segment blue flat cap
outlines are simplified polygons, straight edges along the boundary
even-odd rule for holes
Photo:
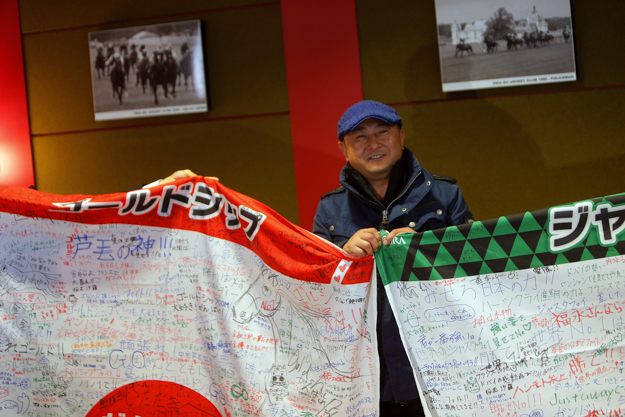
[[[371,118],[375,118],[386,122],[390,125],[398,125],[401,130],[402,124],[402,120],[394,109],[380,102],[370,100],[366,100],[357,103],[348,108],[338,122],[338,139],[342,141],[345,135],[350,132],[366,119]]]

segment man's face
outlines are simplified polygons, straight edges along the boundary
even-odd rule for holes
[[[339,147],[352,167],[371,183],[382,180],[388,180],[392,167],[401,157],[404,146],[404,131],[397,126],[392,126],[381,120],[373,118],[369,118],[362,122],[353,130],[344,136],[344,140],[338,142]]]

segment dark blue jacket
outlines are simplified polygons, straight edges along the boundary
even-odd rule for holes
[[[358,190],[354,185],[352,170],[347,164],[342,170],[340,180],[341,187],[324,195],[319,203],[314,221],[313,233],[341,247],[360,229],[373,228],[391,230],[403,227],[408,227],[420,232],[464,223],[474,219],[459,189],[451,179],[433,176],[421,167],[417,159],[409,150],[405,148],[403,158],[403,172],[400,177],[405,186],[387,207]],[[418,397],[418,393],[409,361],[401,341],[398,328],[380,279],[378,277],[378,316],[377,329],[381,366],[381,400],[398,402],[407,401]]]

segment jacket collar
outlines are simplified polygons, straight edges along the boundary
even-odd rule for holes
[[[408,148],[404,148],[401,158],[392,168],[387,192],[383,201],[379,200],[372,191],[368,182],[348,163],[342,168],[340,176],[340,184],[353,193],[357,195],[373,202],[382,207],[386,208],[397,196],[401,194],[412,180],[421,173],[422,168],[414,154]]]

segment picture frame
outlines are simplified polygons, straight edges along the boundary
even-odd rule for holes
[[[98,31],[89,33],[89,50],[95,120],[97,121],[208,112],[208,102],[204,62],[201,22],[197,20],[185,21]]]
[[[576,73],[570,0],[537,0],[533,2],[514,0],[435,0],[442,85],[443,92],[573,81],[577,79]]]

